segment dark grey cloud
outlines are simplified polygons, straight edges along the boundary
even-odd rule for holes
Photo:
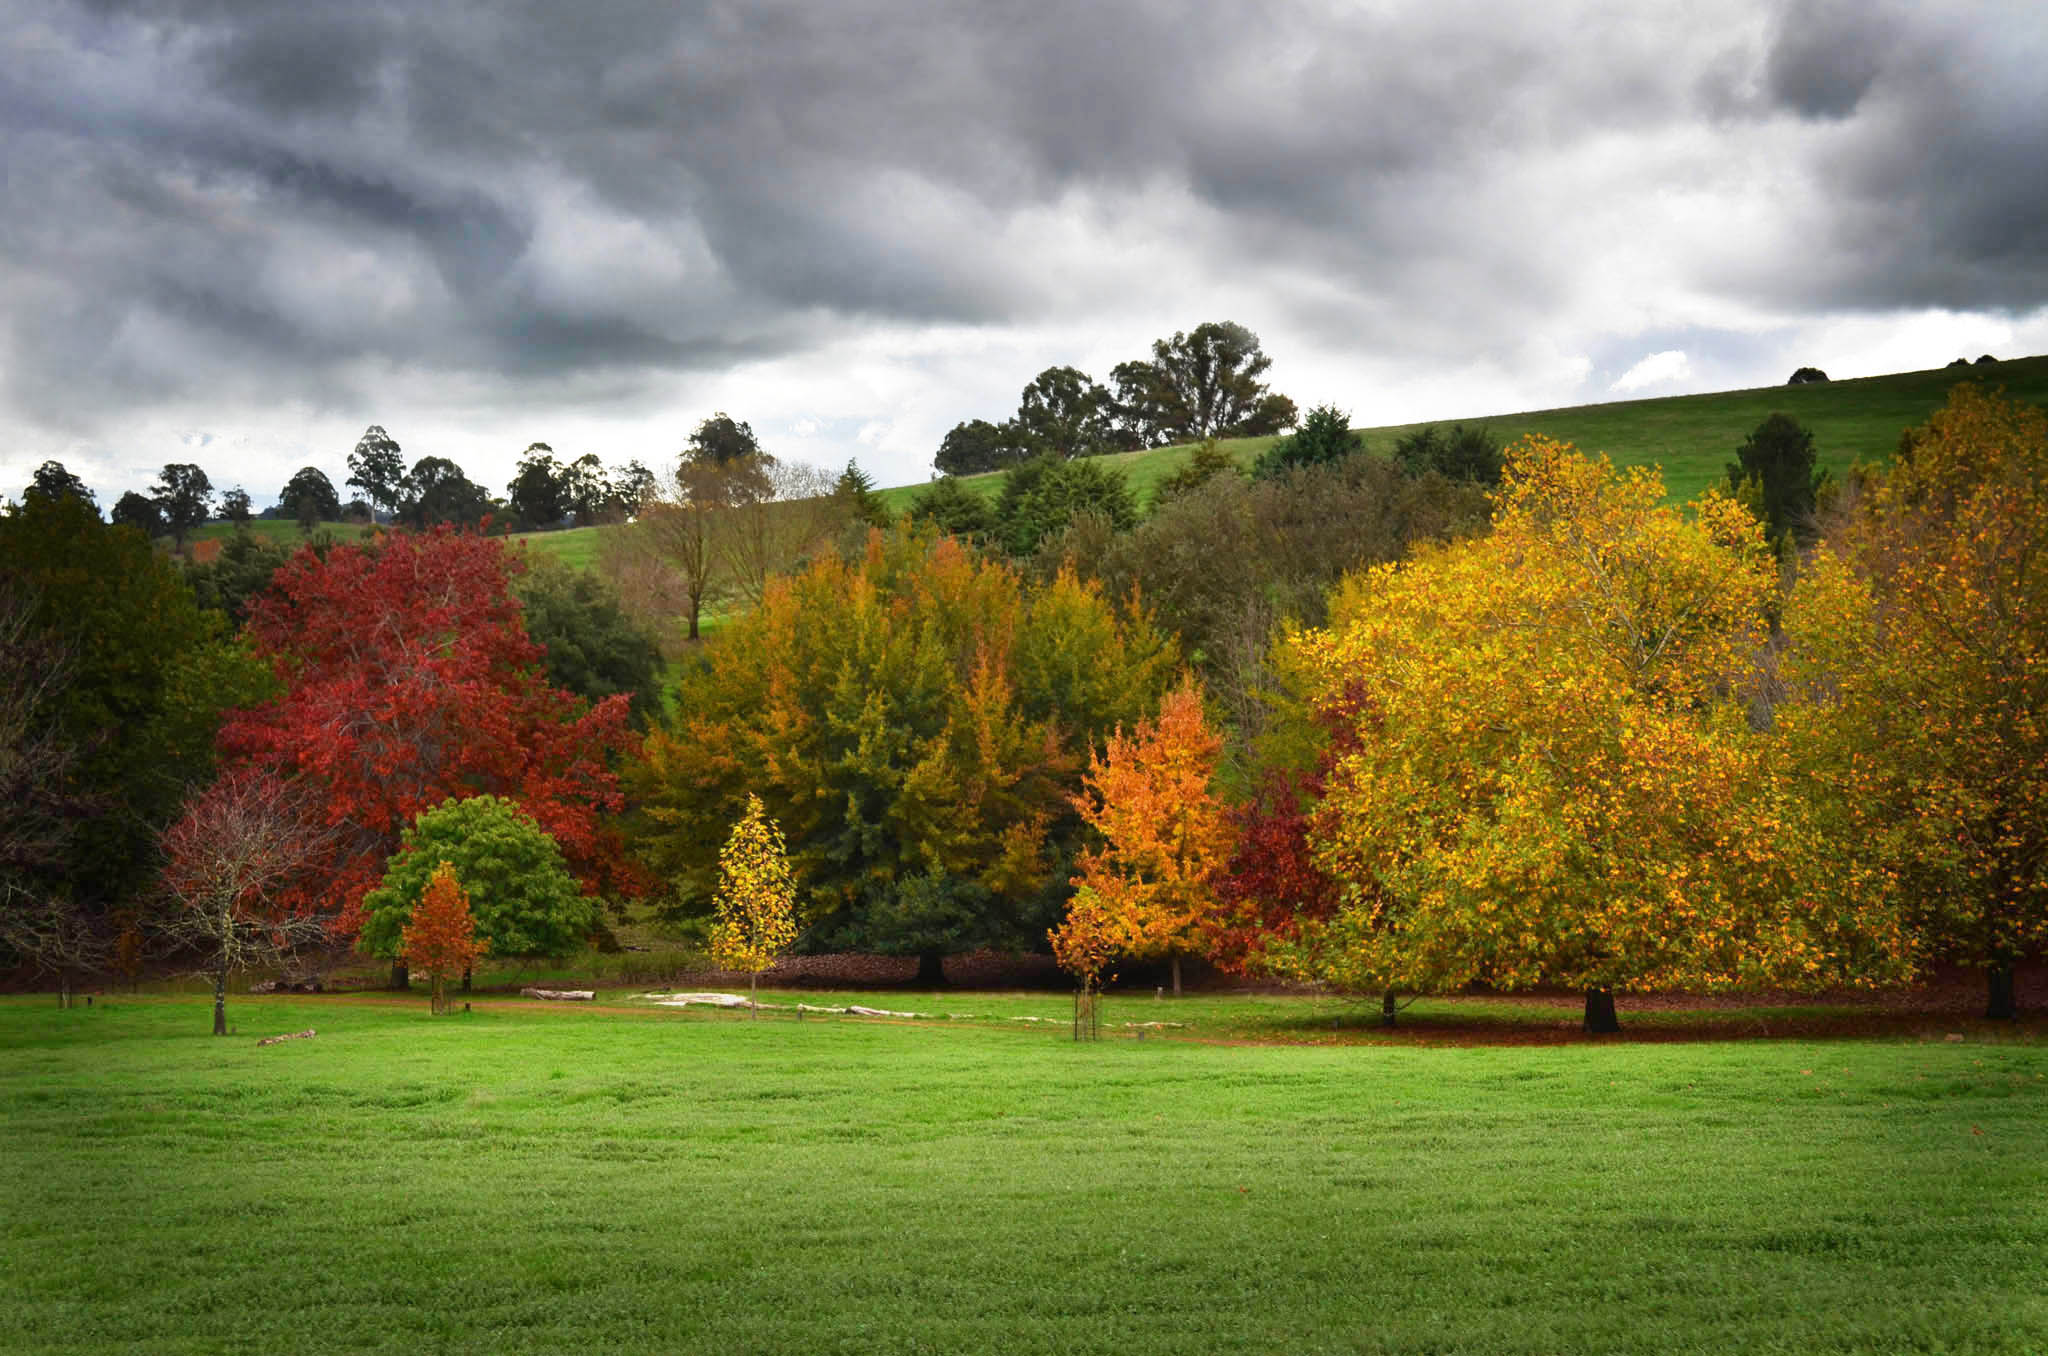
[[[806,352],[874,329],[1074,327],[1076,349],[1113,322],[1165,331],[1252,301],[1260,326],[1401,361],[1511,369],[1545,333],[1605,371],[1644,335],[1704,334],[1732,313],[1946,307],[2018,312],[2048,304],[2044,24],[2032,8],[1729,0],[1653,19],[1623,0],[1540,7],[1444,0],[1406,5],[1141,3],[910,0],[405,4],[367,0],[17,0],[0,40],[0,144],[9,195],[0,230],[5,402],[30,423],[57,429],[169,401],[372,408],[390,371],[462,384],[464,402],[543,410]]]

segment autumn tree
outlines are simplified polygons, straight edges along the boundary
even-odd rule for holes
[[[643,762],[630,773],[636,845],[654,874],[677,883],[679,908],[701,914],[713,898],[718,864],[712,849],[754,793],[784,829],[812,939],[819,945],[920,956],[922,978],[937,981],[944,954],[983,945],[1030,946],[1043,935],[1065,893],[1065,861],[1079,827],[1069,805],[1092,740],[1149,710],[1177,660],[1170,640],[1069,575],[1029,589],[1017,573],[928,532],[877,533],[853,562],[832,555],[770,585],[759,608],[730,622],[681,674],[670,718],[648,738]],[[921,889],[914,908],[892,909],[906,888]]]
[[[316,789],[322,821],[340,831],[321,875],[320,902],[347,936],[361,928],[363,895],[377,884],[415,816],[450,799],[491,793],[513,802],[556,841],[585,890],[637,889],[609,819],[622,805],[609,757],[630,747],[627,698],[617,695],[591,706],[548,682],[508,581],[522,563],[497,541],[443,527],[425,534],[393,533],[375,548],[341,543],[323,556],[304,548],[279,570],[270,589],[250,607],[245,633],[283,685],[279,696],[237,714],[221,731],[221,748],[231,758],[305,780]]]
[[[1121,920],[1128,954],[1137,959],[1165,958],[1170,962],[1174,995],[1182,995],[1181,959],[1197,952],[1218,911],[1217,882],[1232,854],[1232,823],[1214,784],[1224,741],[1207,721],[1200,687],[1189,677],[1161,699],[1157,720],[1141,720],[1128,736],[1121,728],[1111,734],[1101,754],[1092,754],[1081,793],[1072,799],[1075,809],[1102,840],[1102,846],[1082,851],[1073,881],[1078,893],[1089,892]]]
[[[469,899],[452,863],[444,861],[436,866],[401,934],[396,952],[412,969],[425,971],[431,978],[430,1012],[440,1016],[452,1006],[445,995],[445,980],[452,975],[468,976],[476,959],[490,951],[490,939],[477,937]]]
[[[1658,476],[1641,468],[1624,474],[1551,441],[1531,437],[1511,451],[1491,533],[1356,576],[1338,596],[1330,627],[1295,639],[1313,705],[1345,734],[1314,819],[1316,858],[1342,889],[1342,906],[1320,937],[1331,973],[1351,988],[1441,991],[1480,981],[1501,990],[1560,984],[1585,989],[1588,1030],[1614,1030],[1613,992],[1621,988],[1819,987],[1892,981],[1911,971],[1909,939],[1864,877],[1825,858],[1825,836],[1794,789],[1779,738],[1751,729],[1747,698],[1767,634],[1775,571],[1754,518],[1729,499],[1711,494],[1688,513],[1665,506]]]
[[[719,885],[714,900],[715,916],[711,932],[711,953],[721,969],[745,972],[749,977],[750,1010],[757,1017],[758,975],[772,966],[797,938],[794,885],[780,827],[766,816],[761,799],[749,793],[744,814],[734,826],[719,856]]]
[[[1094,1039],[1099,1036],[1099,995],[1106,971],[1116,957],[1129,951],[1128,912],[1114,900],[1104,898],[1093,886],[1084,885],[1075,892],[1060,923],[1046,933],[1056,964],[1077,980],[1074,1016],[1074,1040]]]
[[[1830,532],[1793,590],[1783,625],[1791,641],[1785,672],[1794,696],[1777,715],[1807,753],[1817,796],[1835,816],[1839,858],[1868,864],[1913,913],[1916,927],[1933,957],[1985,967],[1990,1018],[2014,1017],[2013,966],[2048,939],[2048,564],[2048,417],[2042,410],[1964,385],[1953,388],[1946,406],[1906,440],[1907,453]]]
[[[172,951],[194,957],[213,984],[213,1035],[226,1035],[225,997],[228,978],[237,973],[291,962],[303,947],[321,944],[328,936],[326,920],[305,908],[306,891],[293,888],[324,859],[335,828],[324,822],[307,788],[255,767],[230,770],[192,800],[163,836],[163,888],[172,905],[157,925]]]
[[[451,863],[473,902],[478,933],[501,957],[560,956],[586,948],[597,921],[596,902],[575,878],[558,843],[519,804],[488,794],[449,799],[423,812],[407,827],[377,886],[363,897],[359,948],[369,954],[403,960],[402,936],[439,866]]]

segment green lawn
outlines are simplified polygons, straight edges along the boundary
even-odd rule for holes
[[[888,1023],[483,1002],[467,1016],[429,1019],[423,999],[362,998],[232,1000],[233,1038],[211,1039],[202,1001],[143,997],[61,1012],[45,999],[0,1001],[0,1154],[8,1195],[0,1233],[0,1347],[25,1351],[1063,1351],[2039,1351],[2048,1346],[2048,1058],[2029,1028],[1963,1041],[1574,1042],[1549,1048],[1247,1045],[1126,1037],[1077,1047],[1057,1028],[1005,1022]],[[1057,1016],[1062,998],[958,994],[947,1003],[1031,1003]],[[1206,1000],[1111,1002],[1203,1019]],[[259,1050],[252,1037],[309,1026],[320,1036]]]

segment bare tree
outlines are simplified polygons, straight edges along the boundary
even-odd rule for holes
[[[270,774],[248,768],[229,772],[189,801],[184,814],[164,835],[165,868],[161,879],[170,907],[159,928],[173,948],[195,959],[214,985],[213,1035],[226,1035],[225,994],[229,976],[248,969],[291,963],[303,947],[316,946],[329,938],[329,920],[296,903],[289,886],[326,853],[333,830],[318,824],[303,790]]]
[[[797,569],[808,556],[835,540],[851,513],[847,503],[833,495],[835,477],[804,463],[775,463],[759,468],[757,474],[734,479],[728,488],[725,509],[713,519],[714,541],[724,574],[734,592],[750,603],[758,604],[770,578]]]

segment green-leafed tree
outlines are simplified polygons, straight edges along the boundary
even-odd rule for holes
[[[402,501],[406,469],[400,444],[380,425],[370,425],[346,460],[351,475],[345,483],[360,490],[364,499],[376,509],[395,515]]]
[[[1043,456],[1017,466],[1008,473],[994,509],[996,535],[1012,556],[1025,557],[1035,553],[1043,541],[1058,534],[1078,517],[1090,513],[1101,517],[1119,532],[1137,525],[1137,503],[1122,472],[1100,462]]]
[[[246,619],[248,605],[268,587],[278,568],[291,558],[292,552],[279,542],[251,533],[237,533],[223,541],[220,553],[214,560],[186,567],[186,577],[201,608],[215,609],[225,615],[232,627]]]
[[[0,578],[11,580],[18,596],[33,600],[28,626],[67,659],[65,681],[44,706],[48,728],[75,753],[63,790],[103,808],[77,824],[47,882],[88,909],[108,911],[134,900],[154,873],[156,835],[175,814],[189,787],[207,782],[214,768],[214,738],[223,710],[253,704],[269,692],[272,680],[266,669],[232,639],[222,615],[200,607],[180,568],[131,527],[106,525],[89,506],[74,498],[36,498],[0,518]]]
[[[1812,433],[1787,414],[1773,413],[1748,436],[1737,452],[1738,461],[1726,464],[1730,492],[1755,510],[1765,524],[1767,538],[1781,554],[1790,546],[1809,544],[1817,534],[1816,515],[1820,497],[1828,485],[1828,474],[1818,469]]]
[[[1491,487],[1500,483],[1503,465],[1503,449],[1485,426],[1468,427],[1458,423],[1447,432],[1434,424],[1405,435],[1395,442],[1394,461],[1411,475],[1420,476],[1433,471],[1447,479]]]
[[[964,541],[980,541],[993,529],[995,522],[993,504],[980,493],[964,484],[957,476],[946,475],[930,483],[914,496],[907,514],[916,523],[929,525],[946,534]]]
[[[1030,454],[1027,442],[1013,424],[998,425],[985,420],[976,419],[959,423],[946,434],[934,459],[934,466],[944,476],[972,475],[1004,469],[1028,458]]]
[[[1063,459],[1093,455],[1111,448],[1113,402],[1109,391],[1078,369],[1068,366],[1048,368],[1023,389],[1017,414],[1011,424],[1013,435],[1037,455],[1049,455]]]
[[[309,532],[320,523],[338,521],[341,516],[341,504],[336,489],[327,475],[315,467],[308,466],[298,469],[279,492],[279,508],[297,521],[302,531]]]
[[[123,493],[110,514],[111,522],[115,525],[134,528],[147,540],[164,534],[165,526],[161,507],[155,499],[131,490]]]
[[[173,463],[164,465],[158,482],[150,488],[162,514],[165,526],[181,550],[190,532],[204,523],[212,513],[212,487],[206,474],[198,465]]]
[[[519,524],[533,528],[549,527],[561,521],[569,514],[567,489],[563,467],[556,461],[548,444],[538,442],[529,445],[518,463],[507,493],[507,505]]]
[[[868,527],[887,527],[893,518],[885,501],[875,489],[871,478],[851,458],[835,483],[831,494],[840,504],[845,515],[852,521]]]
[[[717,885],[717,847],[753,792],[784,830],[813,948],[854,947],[923,958],[925,978],[936,978],[943,953],[981,945],[1036,946],[1058,910],[1079,825],[1069,804],[1093,739],[1149,710],[1177,667],[1177,649],[1145,620],[1127,618],[1097,590],[1065,574],[1041,588],[1028,588],[1017,572],[928,531],[872,534],[859,560],[829,557],[773,584],[759,607],[728,624],[681,675],[670,718],[647,738],[643,763],[630,772],[635,847],[656,876],[676,883],[680,911],[704,913]]]
[[[399,516],[418,529],[441,523],[474,525],[493,512],[495,506],[485,489],[469,480],[460,467],[449,459],[431,456],[418,460],[402,481]]]
[[[365,918],[358,943],[365,952],[387,958],[395,956],[404,930],[436,870],[443,863],[451,863],[470,898],[476,934],[499,956],[562,956],[586,947],[597,923],[596,901],[581,891],[554,839],[513,802],[490,794],[450,800],[421,813],[403,835],[400,850],[392,856],[381,884],[364,897]]]
[[[551,683],[594,704],[619,693],[629,697],[632,723],[643,730],[658,707],[662,659],[656,639],[624,613],[617,591],[595,572],[574,569],[538,551],[527,552],[525,573],[515,576],[512,587],[522,604],[526,634],[545,648],[542,664]]]
[[[1210,322],[1155,342],[1151,359],[1119,364],[1112,372],[1116,418],[1122,434],[1139,447],[1222,438],[1272,435],[1294,424],[1298,416],[1293,401],[1272,391],[1261,379],[1272,364],[1253,332],[1236,322]]]
[[[1337,462],[1362,450],[1364,440],[1349,428],[1349,413],[1327,404],[1311,408],[1294,433],[1275,442],[1260,455],[1252,470],[1255,479],[1269,479],[1297,467]]]
[[[79,499],[98,510],[94,493],[59,461],[49,460],[41,464],[33,475],[31,482],[24,490],[24,499],[37,496],[50,497],[70,497]]]

